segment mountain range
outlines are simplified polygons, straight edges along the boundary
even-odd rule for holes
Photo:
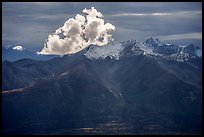
[[[64,55],[63,57],[56,57],[47,61],[42,61],[30,59],[24,59],[13,62],[7,61],[2,61],[2,95],[3,133],[6,134],[109,134],[201,134],[202,110],[202,53],[201,48],[192,44],[183,46],[172,44],[165,44],[156,39],[151,38],[142,43],[135,40],[131,40],[123,42],[114,42],[102,47],[95,45],[91,45],[83,50],[75,54]]]
[[[2,61],[6,61],[5,60],[13,62],[21,59],[27,59],[42,60],[48,60],[58,56],[54,55],[38,55],[36,52],[27,50],[28,49],[16,50],[14,47],[16,46],[11,46],[11,45],[9,46],[3,46],[2,49]]]

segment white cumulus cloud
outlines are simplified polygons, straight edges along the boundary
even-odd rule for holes
[[[84,15],[85,16],[77,14],[74,18],[71,18],[65,22],[63,26],[56,30],[55,33],[49,35],[47,40],[45,43],[43,49],[37,54],[49,54],[62,55],[75,53],[87,47],[91,44],[102,46],[107,45],[111,38],[112,37],[111,32],[115,30],[115,26],[109,23],[105,23],[103,19],[103,15],[99,12],[93,7],[90,8],[92,9],[86,9],[86,7],[83,11]]]
[[[21,46],[20,45],[12,47],[13,50],[22,51],[24,48]]]

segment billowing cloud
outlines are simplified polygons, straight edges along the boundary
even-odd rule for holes
[[[21,46],[20,45],[12,47],[13,50],[22,51],[24,48]]]
[[[84,15],[85,16],[77,14],[75,18],[71,18],[65,22],[63,26],[56,30],[55,33],[49,35],[47,40],[45,43],[43,49],[37,54],[49,54],[62,55],[75,53],[85,48],[91,44],[96,44],[94,45],[102,46],[106,45],[110,41],[112,36],[111,32],[115,30],[115,26],[109,23],[105,23],[105,22],[102,18],[104,16],[93,7],[90,9],[86,9],[86,7],[83,11]]]

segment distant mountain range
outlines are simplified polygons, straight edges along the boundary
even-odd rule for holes
[[[15,47],[13,46],[3,46],[2,49],[2,61],[8,60],[6,61],[13,61],[11,62],[16,61],[22,59],[27,59],[42,60],[47,60],[51,59],[58,56],[54,55],[49,55],[47,56],[43,55],[39,55],[35,52],[30,51],[26,49],[20,50],[12,49]]]
[[[57,57],[47,61],[38,61],[30,59],[24,59],[13,62],[5,61],[2,62],[2,98],[3,134],[50,134],[54,133],[67,134],[76,134],[79,132],[72,132],[71,129],[79,129],[83,127],[100,127],[92,134],[106,133],[101,128],[101,124],[111,117],[117,117],[125,123],[119,123],[122,127],[117,129],[117,132],[111,131],[117,134],[123,133],[138,134],[201,134],[202,114],[202,53],[200,48],[192,44],[183,46],[172,44],[163,44],[157,39],[151,38],[142,43],[135,40],[131,40],[119,43],[112,43],[109,45],[101,47],[93,45],[75,54],[66,55],[62,57]],[[132,128],[126,127],[127,122]]]

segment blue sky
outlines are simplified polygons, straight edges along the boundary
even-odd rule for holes
[[[177,39],[184,39],[191,38],[202,39],[202,2],[175,2],[177,3],[169,2],[119,2],[115,3],[111,2],[70,2],[64,3],[60,2],[56,3],[35,2],[31,3],[31,2],[26,3],[22,2],[3,2],[2,7],[2,36],[3,46],[10,45],[21,45],[28,49],[33,49],[38,50],[42,48],[44,43],[48,36],[50,34],[63,25],[69,18],[73,17],[77,14],[82,14],[82,10],[85,8],[95,7],[98,11],[102,13],[105,21],[109,22],[117,28],[113,34],[113,37],[119,41],[123,41],[128,40],[133,38],[143,42],[146,38],[153,37],[157,37],[162,40]]]

